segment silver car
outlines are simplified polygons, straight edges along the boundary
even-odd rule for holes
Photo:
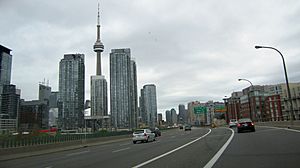
[[[154,133],[149,129],[139,129],[134,131],[132,139],[134,144],[138,141],[142,142],[155,141],[155,133]]]

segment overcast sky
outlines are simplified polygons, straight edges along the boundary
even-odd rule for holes
[[[285,82],[281,56],[273,50],[264,49],[256,50],[254,45],[263,45],[275,47],[283,53],[286,63],[290,82],[300,82],[300,76],[300,1],[292,0],[184,0],[100,0],[100,7],[101,39],[105,47],[102,57],[102,70],[109,83],[109,52],[115,48],[130,48],[132,56],[136,60],[138,72],[138,90],[144,85],[152,83],[157,86],[158,113],[173,108],[177,109],[178,104],[186,104],[191,101],[197,100],[203,102],[210,100],[220,101],[234,91],[238,91],[250,85],[244,81],[238,82],[237,78],[246,78],[256,85],[276,84]],[[58,91],[59,62],[65,53],[85,53],[86,78],[85,85],[85,98],[90,100],[90,76],[95,74],[96,58],[93,48],[96,37],[97,11],[97,0],[4,0],[0,0],[0,44],[12,49],[13,60],[12,75],[12,81],[21,91],[21,98],[28,100],[38,99],[38,84],[45,79],[49,81],[53,91]]]

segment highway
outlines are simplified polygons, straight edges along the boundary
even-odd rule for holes
[[[153,142],[133,144],[130,139],[118,142],[66,151],[4,161],[0,163],[0,168],[36,167],[40,168],[95,167],[147,167],[164,168],[168,167],[173,168],[188,168],[209,166],[218,167],[299,167],[300,151],[300,132],[288,131],[287,130],[261,127],[257,127],[257,132],[247,132],[238,134],[227,128],[216,128],[212,129],[206,128],[192,128],[192,131],[186,131],[175,129],[162,132],[162,136],[158,138]],[[216,159],[216,163],[209,165],[218,151],[223,147],[226,142],[230,143],[222,154]],[[233,137],[231,142],[229,137]]]

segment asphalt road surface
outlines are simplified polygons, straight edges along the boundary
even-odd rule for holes
[[[219,159],[217,156],[216,162],[213,167],[279,167],[299,167],[300,155],[300,133],[279,129],[258,127],[256,132],[234,133],[229,128],[217,128],[213,129],[205,128],[192,128],[192,131],[186,131],[178,129],[170,130],[165,132],[153,142],[133,144],[131,140],[126,140],[118,142],[66,151],[5,161],[0,162],[0,168],[16,168],[20,167],[33,168],[48,168],[87,167],[116,168],[128,167],[183,168],[204,167],[207,163],[213,159],[216,154],[224,145],[228,140],[229,144],[222,155],[222,152]],[[231,142],[229,137],[233,137]]]

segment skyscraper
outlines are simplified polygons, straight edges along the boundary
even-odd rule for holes
[[[144,111],[146,118],[145,117],[145,122],[147,125],[148,126],[153,128],[154,127],[157,125],[157,107],[156,90],[156,86],[153,84],[143,85],[143,95]]]
[[[132,108],[131,106],[130,87],[131,71],[130,48],[124,49],[112,49],[110,55],[110,102],[111,109],[112,123],[115,128],[130,128],[130,117]]]
[[[1,94],[3,93],[3,89],[4,85],[10,85],[11,77],[11,72],[12,60],[11,49],[5,47],[1,45],[0,46],[0,109],[1,107]]]
[[[59,127],[63,129],[76,129],[82,126],[83,122],[84,98],[84,87],[85,71],[84,58],[84,54],[65,54],[63,59],[60,61],[59,72],[59,101],[62,103],[61,108],[63,108],[59,110]]]
[[[130,116],[130,127],[133,128],[137,128],[138,120],[138,104],[137,87],[137,73],[136,62],[133,60],[131,60],[131,68],[130,85],[130,90],[131,106],[132,108]]]
[[[104,46],[101,41],[100,36],[100,22],[99,7],[99,3],[98,6],[97,26],[97,37],[96,41],[94,45],[94,50],[97,54],[96,74],[97,75],[91,76],[91,116],[97,118],[101,117],[106,116],[108,115],[107,98],[107,82],[105,78],[106,77],[101,74],[101,52],[103,52],[104,48]]]
[[[0,46],[0,85],[10,85],[11,75],[12,57],[12,55],[10,53],[11,50],[1,45]]]
[[[12,59],[11,50],[1,45],[0,46],[0,134],[5,132],[12,131],[16,131],[17,127],[18,120],[17,119],[19,111],[20,91],[21,90],[16,89],[16,86],[10,84],[11,80],[11,73]]]

